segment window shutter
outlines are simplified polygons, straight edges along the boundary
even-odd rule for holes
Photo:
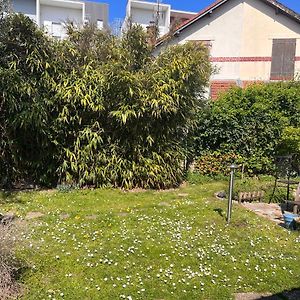
[[[296,39],[289,39],[291,40],[286,40],[285,45],[285,51],[283,59],[283,76],[288,79],[293,79],[294,77],[295,62],[296,46]]]
[[[271,80],[293,79],[294,77],[295,60],[296,44],[296,39],[274,39],[273,42],[272,56],[271,73]]]

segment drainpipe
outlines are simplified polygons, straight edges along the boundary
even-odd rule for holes
[[[83,1],[82,3],[82,16],[83,14],[82,19],[82,25],[86,24],[85,23],[86,15],[86,11],[85,13],[86,9],[85,5],[86,5]]]

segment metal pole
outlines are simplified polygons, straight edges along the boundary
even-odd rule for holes
[[[227,224],[229,224],[231,220],[232,206],[233,191],[234,181],[234,170],[238,167],[234,164],[230,166],[230,174],[229,191],[228,205],[227,214]]]

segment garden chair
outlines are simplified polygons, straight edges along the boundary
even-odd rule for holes
[[[299,183],[297,188],[294,194],[294,200],[292,201],[286,200],[282,203],[281,207],[283,214],[284,212],[285,211],[290,211],[294,213],[295,214],[299,214],[300,212],[300,183]]]
[[[285,188],[286,190],[286,197],[285,201],[289,201],[290,195],[291,187],[299,184],[299,180],[293,180],[294,175],[297,175],[294,169],[293,162],[294,156],[292,155],[289,155],[285,156],[280,156],[276,158],[275,165],[276,166],[274,187],[273,190],[272,195],[269,201],[269,205],[273,199],[275,195],[276,190],[280,188]]]

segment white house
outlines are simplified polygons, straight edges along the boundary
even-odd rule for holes
[[[169,32],[170,28],[174,22],[181,23],[190,19],[197,14],[193,12],[180,11],[171,9],[171,5],[159,3],[162,1],[147,2],[149,1],[128,0],[126,11],[126,15],[125,20],[123,25],[123,29],[126,29],[126,25],[129,20],[134,24],[138,24],[142,26],[146,29],[153,23],[157,23],[159,28],[159,35],[162,36]]]
[[[218,0],[200,12],[192,19],[184,23],[175,30],[173,38],[168,44],[180,44],[190,41],[206,44],[209,48],[211,59],[219,71],[211,77],[211,98],[216,98],[220,91],[226,90],[233,85],[243,86],[256,82],[268,82],[274,80],[287,80],[297,78],[300,74],[300,15],[274,0]],[[163,37],[157,44],[156,52],[162,51],[167,43]]]
[[[57,38],[64,38],[66,34],[64,23],[68,21],[80,26],[86,22],[95,23],[100,29],[108,24],[108,5],[101,3],[80,1],[78,0],[12,0],[12,7],[13,11],[27,15],[35,21],[39,26],[44,28],[47,32],[49,34]]]

